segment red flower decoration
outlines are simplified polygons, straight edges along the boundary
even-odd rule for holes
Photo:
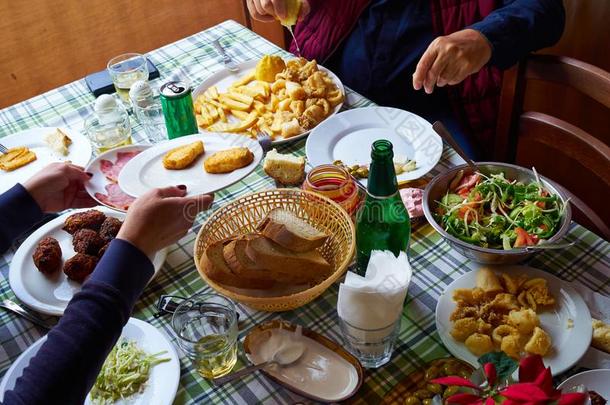
[[[491,386],[495,385],[495,383],[497,378],[497,374],[495,366],[493,363],[484,363],[483,368],[489,384]]]
[[[476,385],[469,380],[461,377],[455,376],[448,376],[434,379],[429,382],[433,383],[450,386],[455,386],[466,387],[478,390],[482,389]]]

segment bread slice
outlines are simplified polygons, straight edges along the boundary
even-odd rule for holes
[[[298,157],[288,154],[280,154],[274,149],[267,153],[263,166],[265,173],[273,178],[278,182],[284,185],[298,185],[303,182],[305,175],[305,157]]]
[[[229,244],[232,240],[228,239],[211,244],[204,252],[200,260],[201,267],[208,277],[214,281],[226,285],[240,288],[259,289],[267,289],[272,287],[275,282],[268,280],[264,280],[246,277],[243,275],[235,274],[227,264],[224,259],[223,252],[224,247]]]
[[[249,240],[247,242],[245,251],[249,258],[258,265],[262,266],[279,280],[290,283],[305,283],[318,280],[328,275],[333,267],[322,257],[320,253],[314,250],[300,253],[291,251],[277,244],[271,240],[265,237],[257,237]]]
[[[298,217],[293,213],[284,209],[274,209],[268,213],[259,227],[262,234],[285,248],[295,252],[307,252],[323,245],[328,236]]]

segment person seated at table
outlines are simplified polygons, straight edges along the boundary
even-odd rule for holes
[[[82,404],[93,384],[108,354],[120,336],[123,327],[127,322],[138,297],[154,273],[151,257],[159,250],[179,240],[190,229],[196,213],[212,205],[213,195],[186,197],[186,186],[178,186],[152,190],[133,203],[119,232],[80,291],[72,298],[59,322],[48,334],[45,342],[18,379],[14,389],[5,393],[4,404]],[[50,165],[22,185],[18,184],[0,196],[0,252],[6,251],[14,239],[41,220],[44,213],[61,211],[70,208],[90,207],[96,205],[83,188],[90,177],[82,168],[71,164],[57,163]]]
[[[529,52],[553,45],[560,39],[564,27],[565,15],[562,0],[409,0],[302,0],[300,20],[293,30],[303,57],[315,60],[334,71],[346,85],[381,105],[404,109],[415,113],[431,121],[441,120],[456,137],[467,153],[474,159],[491,158],[497,117],[502,76],[501,70],[512,66]],[[247,0],[248,8],[253,18],[263,21],[272,21],[286,14],[286,0]],[[290,51],[296,52],[294,41]]]

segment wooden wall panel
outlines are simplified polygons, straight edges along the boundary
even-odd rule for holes
[[[4,107],[103,69],[110,58],[124,52],[146,52],[190,35],[228,19],[233,19],[245,25],[246,19],[242,0],[84,0],[20,0],[16,1],[0,1],[0,102],[0,107]]]

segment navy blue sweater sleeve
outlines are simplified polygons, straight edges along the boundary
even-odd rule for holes
[[[36,202],[21,184],[17,184],[6,192],[0,195],[0,253],[5,252],[11,245],[18,236],[26,231],[37,222],[43,219],[43,213]]]
[[[530,52],[553,45],[559,40],[563,32],[565,23],[565,12],[562,0],[504,0],[505,6],[494,11],[481,21],[468,27],[479,31],[488,39],[493,49],[490,63],[503,69],[513,65]]]
[[[126,241],[116,239],[111,244],[91,276],[84,284],[80,292],[73,297],[59,323],[47,334],[47,339],[18,380],[14,389],[5,394],[5,404],[82,404],[86,396],[93,385],[106,357],[120,336],[123,327],[127,322],[136,300],[153,274],[154,269],[150,260],[138,249]]]

